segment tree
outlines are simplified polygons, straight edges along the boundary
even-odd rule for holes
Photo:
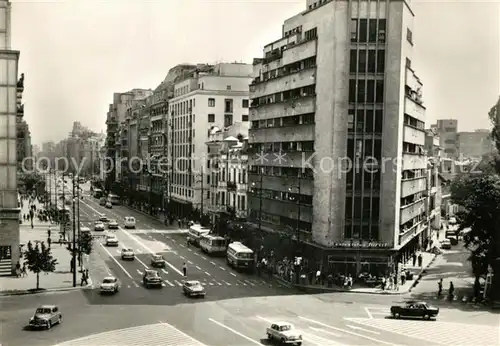
[[[488,268],[490,265],[494,272],[500,273],[500,232],[499,228],[500,222],[500,176],[497,174],[485,173],[473,173],[460,175],[451,183],[451,198],[452,202],[460,206],[460,210],[457,215],[460,226],[460,230],[470,228],[470,231],[464,237],[464,245],[470,251],[470,255],[469,259],[471,263],[473,271],[477,281],[488,272]],[[500,280],[500,274],[493,278],[493,282],[491,290],[493,294],[492,299],[496,301],[499,297]]]
[[[84,254],[89,255],[92,251],[92,246],[93,246],[91,233],[85,232],[83,233],[82,233],[79,239],[78,245],[80,254]]]
[[[27,244],[27,248],[24,252],[24,259],[27,265],[28,269],[32,272],[36,274],[37,278],[36,285],[36,289],[39,290],[39,274],[42,272],[54,272],[57,264],[57,260],[53,258],[50,248],[47,247],[44,242],[37,243],[34,247],[30,240]]]

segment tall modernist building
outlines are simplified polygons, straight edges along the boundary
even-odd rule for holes
[[[9,1],[1,0],[0,5],[0,117],[2,118],[0,130],[0,275],[9,275],[15,271],[15,266],[20,257],[19,244],[19,209],[17,189],[17,167],[16,150],[17,146],[16,117],[23,115],[22,105],[18,105],[18,100],[21,96],[24,89],[23,79],[18,80],[18,68],[19,52],[11,50],[11,5]]]
[[[409,255],[421,239],[426,226],[425,192],[427,163],[424,155],[425,135],[424,127],[425,109],[422,104],[422,84],[412,69],[414,15],[409,1],[357,0],[307,0],[306,10],[284,22],[281,38],[265,46],[263,58],[254,60],[254,79],[250,87],[251,108],[249,142],[254,153],[249,181],[253,189],[249,199],[250,219],[265,229],[289,232],[292,238],[299,237],[300,249],[307,256],[339,273],[379,272],[393,269],[399,258]]]

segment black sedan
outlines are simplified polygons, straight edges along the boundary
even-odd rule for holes
[[[393,318],[409,317],[412,318],[421,318],[429,320],[433,318],[436,318],[439,313],[439,308],[434,307],[429,304],[425,302],[413,301],[409,301],[402,305],[391,306],[391,314]]]

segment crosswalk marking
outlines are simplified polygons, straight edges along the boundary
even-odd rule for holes
[[[164,269],[163,268],[160,270],[163,270],[161,271],[167,275],[168,275],[168,272]]]
[[[205,282],[200,283],[204,286],[208,285],[205,283],[207,282]]]
[[[428,323],[422,321],[410,320],[382,319],[358,318],[347,318],[348,321],[371,328],[373,328],[429,342],[435,344],[447,346],[456,345],[468,346],[477,345],[499,345],[499,333],[498,328],[492,326],[467,324],[435,321]]]
[[[202,270],[199,266],[194,266],[197,268],[195,269]]]
[[[231,272],[230,273],[231,275],[235,277],[236,277],[236,274],[235,274]]]
[[[169,285],[169,286],[174,287],[175,285],[169,281],[167,280],[164,281]]]
[[[228,286],[232,286],[231,285],[230,283],[223,280],[221,281]]]
[[[245,283],[247,283],[252,286],[256,286],[255,285],[254,283],[249,281],[250,280],[244,280]]]
[[[135,287],[139,287],[139,285],[135,282],[133,282],[133,284]]]
[[[224,285],[223,284],[219,282],[216,281],[214,282],[220,286]]]
[[[246,286],[248,285],[244,282],[240,280],[237,280],[237,282],[241,285]]]
[[[178,286],[182,286],[182,283],[177,280],[174,280],[174,281]]]
[[[154,345],[175,346],[179,345],[188,346],[207,346],[192,337],[169,324],[165,323],[154,324],[134,327],[95,334],[85,337],[60,343],[55,346],[83,346],[92,345],[96,346],[115,345],[122,345],[126,346],[133,345]]]
[[[210,281],[209,285],[212,286],[215,284],[211,282]]]
[[[162,282],[162,287],[166,287],[166,284]]]
[[[209,276],[211,276],[211,274],[205,271],[205,274]]]
[[[138,269],[137,268],[137,272],[139,275],[143,275],[143,272]]]

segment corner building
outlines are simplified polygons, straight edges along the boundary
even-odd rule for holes
[[[310,259],[309,263],[337,274],[369,272],[380,274],[394,271],[399,261],[411,255],[427,232],[425,192],[427,188],[424,127],[425,109],[422,104],[422,84],[411,68],[413,45],[412,35],[414,18],[410,3],[406,1],[308,1],[305,11],[285,21],[280,39],[265,46],[263,58],[254,60],[254,79],[250,87],[251,102],[249,143],[254,154],[249,179],[250,186],[254,186],[249,197],[249,219],[263,229],[286,232],[300,244],[295,251]]]

